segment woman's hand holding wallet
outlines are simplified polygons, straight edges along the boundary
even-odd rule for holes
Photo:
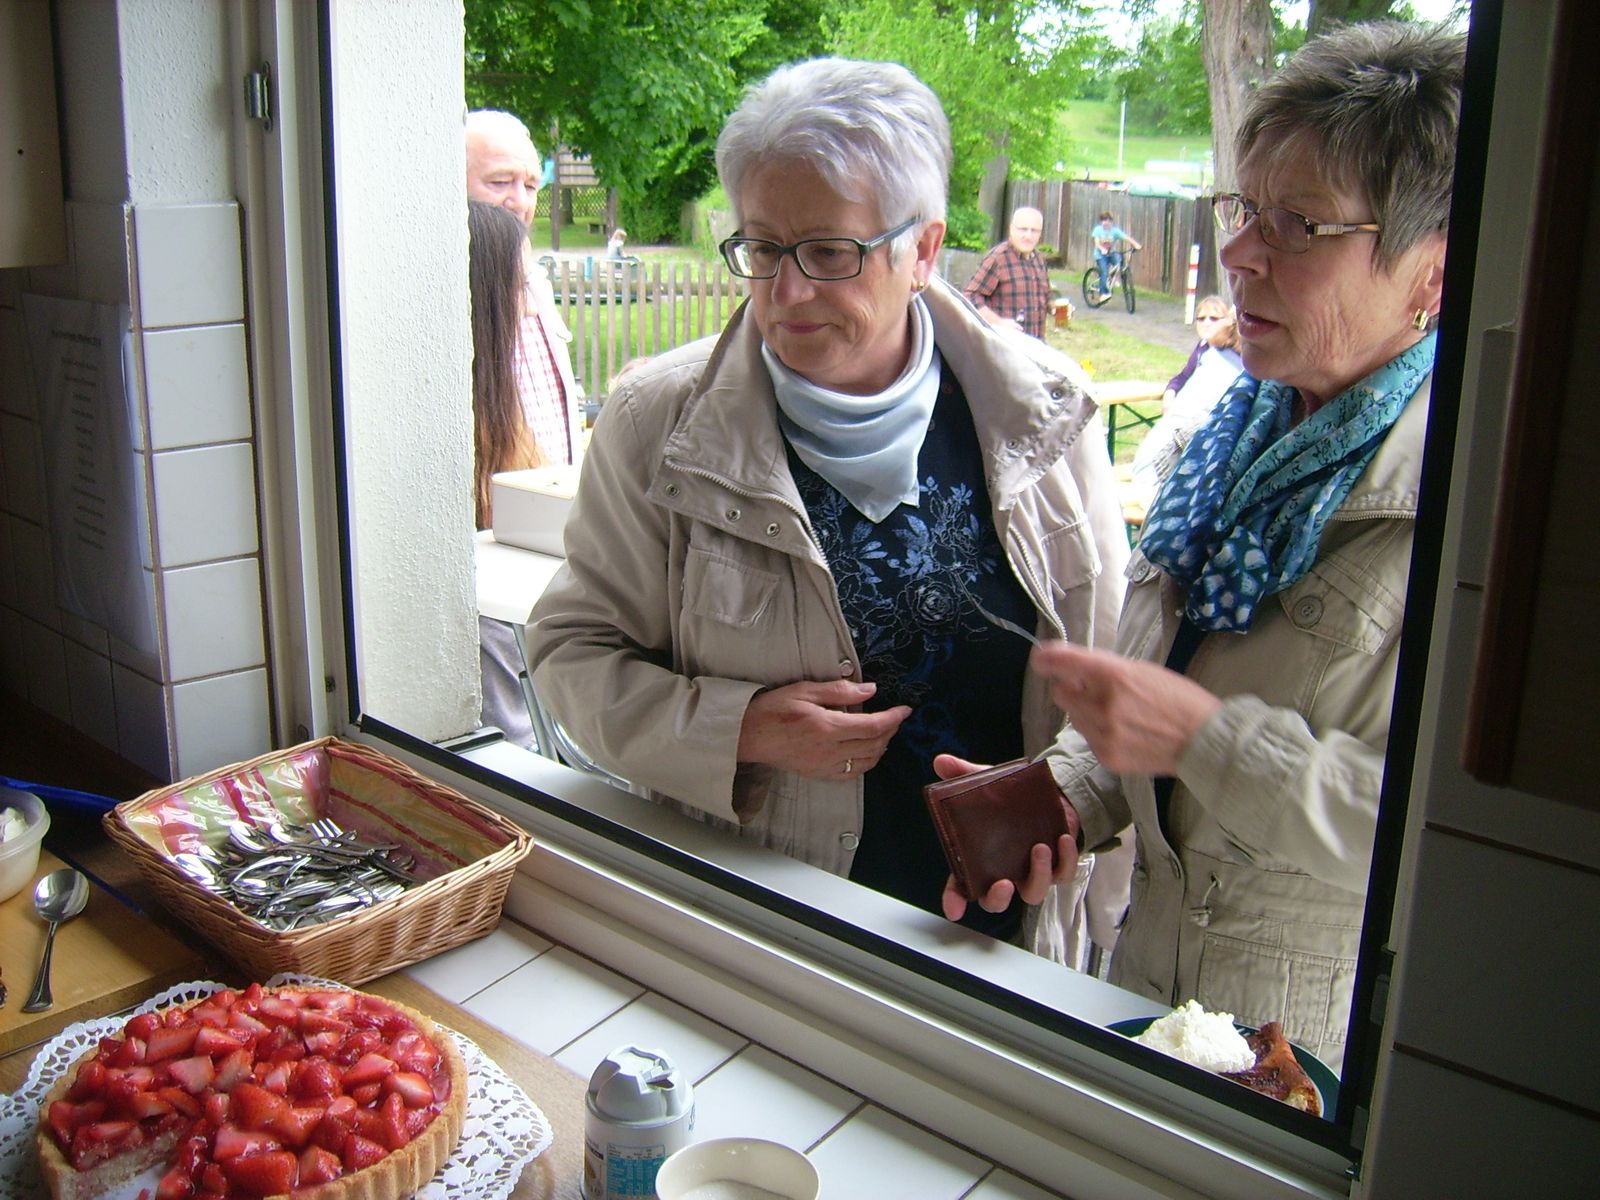
[[[932,764],[941,781],[925,787],[925,798],[952,870],[943,892],[942,909],[947,918],[959,921],[971,899],[990,912],[1002,912],[1017,894],[1028,904],[1040,904],[1051,884],[1069,881],[1076,871],[1078,816],[1057,786],[1045,762],[1022,759],[987,769],[950,755],[938,755]]]

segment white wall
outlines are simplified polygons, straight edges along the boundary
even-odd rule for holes
[[[234,98],[241,90],[227,64],[225,6],[204,0],[60,0],[54,4],[70,259],[59,266],[0,272],[0,439],[8,483],[0,503],[0,643],[0,685],[162,778],[178,778],[259,753],[271,745],[255,478],[254,424],[246,370],[240,211],[232,186]],[[155,598],[154,652],[138,649],[57,604],[48,535],[53,519],[42,490],[46,474],[65,465],[44,460],[39,434],[42,412],[30,378],[22,333],[22,296],[29,292],[125,307],[130,335],[127,388],[143,505],[145,581]]]
[[[346,425],[352,448],[349,479],[360,624],[357,633],[364,710],[432,741],[466,732],[478,724],[477,630],[471,553],[471,336],[467,319],[463,48],[461,15],[457,5],[392,2],[335,5],[333,41],[335,134]],[[427,284],[395,288],[396,272]]]
[[[292,741],[295,730],[273,730],[262,586],[257,437],[287,396],[252,396],[246,355],[275,341],[263,312],[245,325],[243,236],[251,207],[236,194],[235,165],[245,133],[230,46],[254,35],[229,24],[256,12],[201,0],[58,0],[55,14],[71,258],[64,265],[0,273],[0,518],[0,685],[164,779],[182,778]],[[430,739],[450,737],[476,727],[479,702],[471,552],[470,333],[467,323],[460,12],[454,6],[378,2],[339,6],[334,48],[341,123],[394,136],[335,137],[341,183],[345,380],[353,463],[382,464],[350,475],[365,710]],[[37,404],[27,369],[20,311],[25,291],[127,306],[132,337],[129,388],[150,530],[145,557],[156,606],[155,653],[141,652],[56,604]],[[393,303],[395,271],[460,282]],[[314,427],[326,428],[329,397],[317,395]],[[406,89],[395,88],[395,63],[413,64]]]

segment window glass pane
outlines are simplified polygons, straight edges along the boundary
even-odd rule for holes
[[[357,680],[362,714],[423,742],[450,745],[477,731],[485,688],[500,720],[571,766],[568,785],[539,785],[557,800],[532,795],[508,766],[508,790],[557,815],[570,803],[589,811],[578,823],[618,843],[620,856],[638,855],[718,889],[704,903],[744,910],[753,897],[777,922],[801,920],[841,955],[903,988],[964,992],[988,1007],[995,1028],[1036,1044],[1042,1057],[1073,1057],[1075,1045],[1150,1069],[1163,1082],[1190,1076],[1099,1032],[1117,1022],[1150,1016],[1165,1006],[1104,980],[1118,951],[1106,945],[1086,950],[1077,970],[1002,948],[838,878],[752,857],[727,832],[666,814],[638,796],[594,806],[579,799],[578,781],[605,772],[520,687],[520,630],[535,598],[560,568],[560,528],[576,474],[547,461],[491,488],[492,524],[479,530],[474,519],[473,336],[470,268],[481,245],[460,235],[468,221],[460,177],[461,144],[450,100],[422,107],[426,137],[408,127],[418,109],[395,101],[394,84],[343,76],[332,85],[339,145],[333,165],[342,316],[342,385]],[[603,402],[625,362],[716,332],[745,293],[713,255],[689,249],[679,261],[648,255],[612,265],[604,240],[616,223],[600,185],[581,181],[585,165],[548,139],[550,114],[523,113],[538,145],[524,186],[532,193],[533,254],[518,262],[549,286],[565,335],[549,343],[549,359],[515,361],[518,385],[541,373],[554,377],[574,411]],[[1208,847],[1216,865],[1182,912],[1181,953],[1207,957],[1196,973],[1239,977],[1289,967],[1265,961],[1258,945],[1229,933],[1225,899],[1239,861],[1265,850],[1237,845]],[[1341,649],[1392,653],[1401,615],[1398,608],[1379,620],[1334,579],[1316,576],[1290,614],[1316,611]],[[381,17],[343,12],[332,18],[350,39],[391,40],[399,54],[418,58],[405,77],[440,84],[462,65],[437,46],[437,29],[383,30]],[[406,213],[371,215],[363,179],[379,178],[398,145],[408,149]],[[818,277],[850,274],[860,253],[850,241],[811,241],[801,251],[806,269]],[[1343,1144],[1349,1121],[1321,1131],[1240,1100],[1244,1112],[1324,1144]],[[761,578],[708,551],[695,559],[695,570],[728,574],[741,588],[761,590]],[[1347,1022],[1338,1011],[1314,1035],[1337,1068]],[[1192,201],[1126,197],[1127,213],[1183,208],[1182,227],[1193,225]],[[776,257],[770,243],[743,246],[757,275],[770,270]],[[1158,887],[1164,859],[1135,874],[1134,889]],[[1339,916],[1359,926],[1364,902],[1357,888]],[[1232,1092],[1207,1080],[1194,1085],[1210,1100],[1229,1102]],[[374,304],[373,294],[386,287],[405,305]],[[1358,220],[1367,213],[1317,213],[1317,220]],[[582,209],[598,189],[601,207],[592,220]],[[984,952],[994,955],[982,969],[959,965]],[[882,228],[876,221],[851,233],[865,241]],[[1329,916],[1320,910],[1298,915],[1313,925]],[[1325,970],[1353,974],[1351,963],[1324,964]],[[1370,239],[1320,240],[1366,247]],[[1259,1023],[1241,1003],[1240,1021]],[[1178,821],[1199,819],[1180,807]]]

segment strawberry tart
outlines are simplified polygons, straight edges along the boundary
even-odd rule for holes
[[[152,1200],[251,1200],[290,1195],[297,1200],[386,1200],[409,1195],[435,1176],[454,1151],[464,1122],[468,1090],[465,1062],[451,1039],[422,1014],[395,1001],[355,991],[308,987],[263,988],[255,983],[160,1011],[140,1014],[71,1065],[44,1099],[36,1145],[41,1173],[53,1200],[88,1200],[159,1165],[165,1168]]]

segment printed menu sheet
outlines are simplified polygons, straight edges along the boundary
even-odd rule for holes
[[[128,307],[26,294],[22,298],[43,457],[48,524],[58,604],[143,652],[156,652],[153,590],[143,456],[135,452],[134,416],[125,382],[131,373],[131,333]]]

